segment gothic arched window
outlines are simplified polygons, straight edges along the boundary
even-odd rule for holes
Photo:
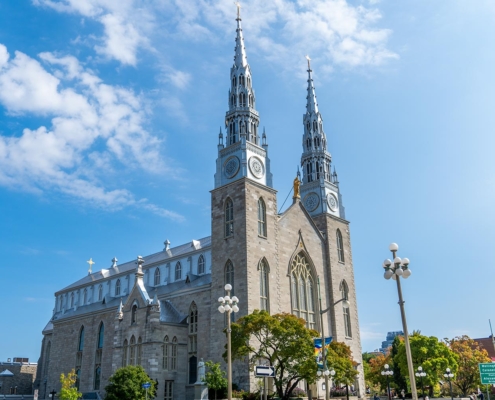
[[[143,338],[139,337],[137,345],[137,360],[136,365],[141,365],[142,357],[142,339]]]
[[[123,349],[122,366],[124,367],[128,365],[128,343],[127,338],[125,341],[124,339]]]
[[[169,354],[170,356],[169,347],[170,345],[168,336],[165,336],[162,347],[162,367],[164,370],[168,370],[169,366]]]
[[[205,259],[203,255],[200,255],[199,259],[198,260],[198,275],[206,273],[205,272]]]
[[[80,330],[78,346],[78,351],[83,351],[84,345],[84,335],[85,331],[84,330],[84,326],[82,326]]]
[[[189,357],[189,384],[193,384],[196,382],[197,378],[197,358],[195,355],[191,355],[193,356]]]
[[[231,295],[233,295],[234,289],[234,268],[232,262],[229,260],[226,265],[225,270],[225,284],[229,284],[232,286]]]
[[[260,278],[260,309],[263,310],[269,311],[269,267],[266,259],[262,259],[259,264]]]
[[[291,285],[291,295],[292,313],[297,316],[306,320],[307,327],[311,329],[316,329],[315,306],[315,296],[316,296],[314,283],[315,279],[313,275],[309,264],[304,253],[302,252],[295,256],[292,262],[290,275]]]
[[[81,305],[85,305],[87,302],[87,290],[85,287],[83,294],[83,304]]]
[[[130,342],[129,351],[130,354],[129,359],[129,365],[135,365],[135,357],[136,343],[134,335],[131,338]]]
[[[84,341],[85,333],[84,326],[82,326],[80,330],[78,343],[76,357],[76,363],[75,368],[76,370],[80,370],[82,365],[82,358],[84,346]]]
[[[228,237],[233,236],[234,230],[234,226],[233,205],[233,201],[229,198],[228,198],[225,203],[224,219],[225,221],[225,237]]]
[[[348,286],[345,280],[344,279],[341,283],[340,287],[342,303],[343,311],[344,322],[345,334],[346,337],[352,337],[351,322],[351,321],[348,298],[349,296],[349,291]]]
[[[343,240],[342,235],[340,229],[337,229],[336,234],[337,248],[338,258],[339,262],[345,263],[344,255]]]
[[[70,308],[73,308],[74,306],[74,292],[72,292],[70,296]]]
[[[101,301],[103,297],[103,288],[101,284],[100,283],[98,290],[98,300]]]
[[[131,324],[136,324],[137,322],[137,308],[138,308],[136,304],[135,303],[132,307],[131,312]]]
[[[46,376],[48,375],[48,370],[50,361],[51,345],[51,341],[48,341],[48,343],[46,347],[44,363],[43,375]]]
[[[263,237],[267,237],[267,231],[266,212],[266,206],[264,200],[261,198],[259,198],[258,203],[258,235]]]
[[[158,268],[156,268],[154,275],[154,285],[157,286],[160,284],[160,277],[161,279],[160,273],[160,269]]]
[[[175,268],[175,281],[177,281],[182,279],[182,270],[181,263],[179,262],[177,262]]]
[[[121,283],[120,279],[117,279],[115,286],[115,296],[119,296],[121,292]]]
[[[95,365],[94,386],[94,390],[99,390],[100,386],[101,376],[102,351],[104,341],[104,325],[101,321],[98,333],[97,343],[97,347],[95,355]]]

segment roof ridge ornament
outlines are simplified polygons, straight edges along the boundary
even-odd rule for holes
[[[91,257],[88,261],[85,261],[89,264],[88,275],[91,275],[92,273],[92,266],[96,263],[94,262],[93,261]]]

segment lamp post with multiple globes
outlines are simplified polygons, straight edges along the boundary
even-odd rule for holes
[[[426,372],[424,372],[422,366],[420,366],[417,368],[417,372],[415,373],[416,377],[419,377],[421,382],[422,390],[423,400],[425,400],[425,395],[423,382],[423,378],[427,376]]]
[[[453,400],[452,383],[452,381],[451,381],[454,376],[455,375],[451,372],[450,368],[446,368],[446,370],[444,374],[444,377],[447,379],[449,383],[450,389],[451,400]]]
[[[398,246],[395,242],[389,245],[389,249],[392,253],[393,261],[386,259],[383,264],[385,270],[384,277],[387,280],[391,278],[397,281],[397,285],[398,293],[404,336],[408,369],[411,388],[412,400],[418,400],[415,379],[414,370],[412,360],[411,351],[404,307],[404,301],[402,295],[400,279],[402,276],[405,280],[411,275],[411,271],[409,268],[409,259],[407,258],[402,259],[396,256],[396,253],[398,249]]]
[[[223,314],[223,313],[227,313],[227,357],[228,367],[227,371],[228,389],[228,400],[232,400],[232,370],[231,347],[231,312],[237,313],[239,311],[238,304],[239,300],[236,296],[230,297],[230,293],[233,287],[229,284],[226,284],[224,288],[227,293],[225,297],[219,297],[218,301],[220,304],[218,311]]]
[[[388,398],[390,400],[391,398],[390,384],[389,381],[391,375],[393,375],[393,371],[391,370],[390,369],[388,364],[385,364],[384,366],[384,370],[381,371],[381,375],[386,376],[387,380]]]

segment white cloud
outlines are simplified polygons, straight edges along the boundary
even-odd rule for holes
[[[143,112],[142,100],[129,90],[106,84],[91,71],[83,68],[75,57],[60,57],[52,53],[42,53],[39,58],[45,63],[46,68],[38,61],[18,51],[10,61],[6,47],[0,43],[0,102],[11,115],[41,116],[50,119],[50,126],[40,126],[35,129],[25,128],[21,135],[0,136],[0,185],[37,192],[55,190],[94,205],[111,209],[133,206],[149,210],[159,215],[177,220],[182,219],[179,215],[151,204],[145,200],[138,200],[126,189],[106,189],[102,181],[106,171],[105,164],[118,163],[125,167],[145,169],[150,172],[162,172],[167,171],[158,151],[160,140],[149,133],[142,127],[147,113]],[[92,163],[96,156],[100,163]]]
[[[153,29],[153,15],[139,0],[83,0],[32,0],[35,5],[48,7],[60,12],[79,14],[85,17],[90,18],[102,24],[104,28],[104,35],[100,40],[101,44],[96,44],[94,48],[96,52],[108,58],[117,60],[123,64],[135,66],[137,62],[137,54],[140,48],[149,48],[149,42],[146,33]]]

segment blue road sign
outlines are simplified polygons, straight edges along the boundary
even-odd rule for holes
[[[149,382],[145,382],[147,383],[142,384],[142,387],[146,389],[148,389],[152,386],[151,385]]]

